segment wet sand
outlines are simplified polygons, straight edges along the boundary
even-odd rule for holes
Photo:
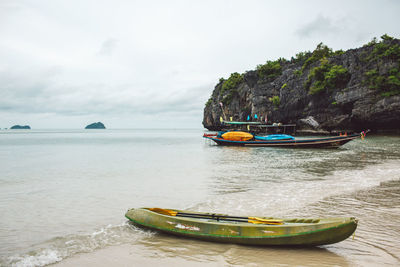
[[[172,266],[355,266],[345,258],[324,248],[295,249],[293,248],[273,248],[251,247],[240,246],[223,244],[219,245],[200,241],[184,240],[183,244],[178,244],[174,247],[161,248],[158,250],[150,251],[144,247],[133,245],[125,245],[109,247],[90,253],[85,253],[74,256],[54,265],[58,267],[83,266]],[[193,243],[189,246],[193,249],[183,248],[189,243]],[[182,240],[178,238],[177,242],[182,243]]]
[[[178,267],[181,266],[219,266],[224,265],[224,262],[197,262],[188,260],[184,258],[172,257],[161,258],[156,255],[145,255],[141,249],[132,245],[123,245],[119,246],[115,246],[106,248],[90,253],[85,253],[74,256],[52,266],[62,267],[83,266],[91,267],[92,266],[100,267],[119,266],[167,266],[165,267],[174,266]]]

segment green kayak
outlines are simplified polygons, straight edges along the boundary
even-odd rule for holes
[[[242,217],[208,213],[193,212],[177,210],[156,208],[140,208],[138,209],[131,209],[126,212],[125,216],[136,225],[139,226],[152,229],[171,234],[192,238],[196,238],[211,241],[241,244],[252,245],[270,245],[293,246],[315,246],[335,243],[344,240],[353,234],[357,226],[357,220],[354,218],[348,218],[344,217],[340,218],[290,219],[282,219],[262,217]]]

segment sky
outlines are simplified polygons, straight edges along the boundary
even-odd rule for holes
[[[8,128],[16,124],[29,125],[34,129],[80,129],[93,122],[102,121],[107,128],[202,128],[203,109],[220,77],[228,78],[231,73],[252,70],[259,64],[282,57],[289,59],[298,52],[312,50],[321,42],[336,50],[356,48],[385,33],[400,38],[400,1],[395,0],[331,1],[262,1],[248,0],[244,1],[224,0],[173,1],[67,0],[0,0],[0,129]]]

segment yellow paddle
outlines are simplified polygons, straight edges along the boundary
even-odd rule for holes
[[[148,210],[159,213],[164,215],[173,216],[191,217],[196,218],[206,218],[218,220],[223,219],[221,220],[243,222],[243,220],[245,220],[250,223],[257,224],[281,225],[283,224],[283,220],[275,220],[267,219],[256,217],[242,217],[223,215],[214,214],[192,213],[179,212],[172,210],[165,209],[159,208],[148,208]]]

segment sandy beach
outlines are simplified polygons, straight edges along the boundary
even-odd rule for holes
[[[127,245],[115,246],[106,248],[90,253],[83,253],[76,255],[61,262],[51,265],[57,267],[64,267],[83,266],[90,267],[127,266],[162,266],[169,267],[192,266],[221,266],[226,264],[222,260],[219,262],[198,262],[178,257],[159,257],[156,255],[149,255],[143,254],[143,250],[142,250],[136,246],[125,244]]]
[[[184,240],[183,243],[174,247],[165,248],[151,252],[139,246],[125,244],[125,245],[109,247],[90,253],[81,253],[53,265],[59,267],[88,266],[86,267],[129,266],[165,266],[169,267],[192,266],[204,266],[208,267],[219,266],[296,266],[301,262],[301,266],[352,266],[351,262],[347,261],[346,258],[339,255],[328,250],[319,248],[305,249],[294,249],[288,248],[284,249],[274,248],[250,247],[225,244],[214,244],[205,242],[189,240]],[[185,245],[191,242],[190,249]],[[183,242],[180,238],[176,242]],[[206,253],[201,256],[200,253]],[[182,252],[177,253],[177,250]]]

